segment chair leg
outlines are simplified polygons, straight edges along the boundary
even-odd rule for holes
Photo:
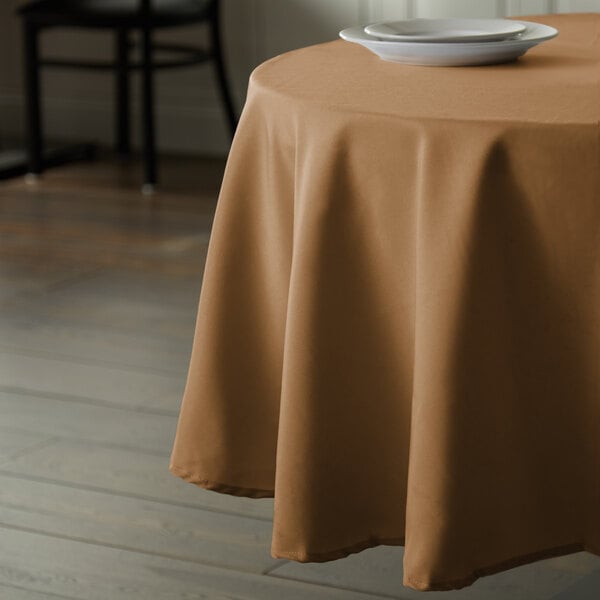
[[[154,97],[154,89],[152,39],[152,30],[149,22],[147,21],[142,29],[142,100],[143,104],[142,115],[142,119],[144,174],[144,182],[143,191],[152,192],[154,187],[157,182],[157,166],[155,140]]]
[[[129,29],[118,29],[116,33],[116,79],[115,84],[116,88],[115,107],[116,129],[115,133],[116,145],[116,151],[123,156],[128,156],[131,150],[130,143],[130,104],[129,81],[129,71],[128,67],[129,59]]]
[[[24,18],[24,63],[25,71],[24,75],[25,91],[26,138],[28,167],[29,173],[37,175],[43,171],[43,161],[42,156],[43,152],[42,131],[40,72],[39,41],[40,28],[28,19]]]
[[[232,138],[235,133],[238,122],[230,89],[226,70],[224,60],[222,41],[220,30],[220,23],[218,3],[215,3],[215,7],[212,12],[210,22],[211,40],[212,44],[215,67],[221,94],[225,109],[230,131]]]

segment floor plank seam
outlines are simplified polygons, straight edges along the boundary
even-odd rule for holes
[[[150,332],[147,323],[137,326],[132,326],[130,321],[126,324],[123,319],[115,325],[109,322],[91,326],[102,333],[126,334],[144,338],[146,337],[159,341],[163,341],[167,339],[180,342],[189,341],[191,349],[191,337],[189,331],[180,334],[174,333],[172,328],[168,329],[170,330],[157,328],[154,332]],[[16,312],[22,314],[23,306],[22,302],[5,301],[0,304],[3,310],[3,319],[6,320],[10,315],[10,311]],[[90,327],[90,322],[82,318],[78,319],[71,318],[67,320],[63,318],[56,319],[69,324],[74,327]],[[46,309],[37,313],[38,318],[46,320],[53,320],[55,318],[50,309]]]
[[[80,185],[73,181],[66,181],[59,183],[55,181],[51,182],[45,181],[43,189],[22,189],[16,184],[10,185],[3,181],[0,190],[0,198],[5,197],[13,198],[22,196],[28,199],[32,196],[39,196],[49,194],[60,195],[62,201],[81,204],[81,193],[89,194],[91,190],[95,195],[94,200],[101,199],[112,205],[103,207],[108,214],[117,204],[122,214],[128,214],[139,215],[140,206],[131,202],[131,197],[135,190],[125,188],[113,187],[98,192],[98,188]],[[197,196],[188,196],[184,194],[177,194],[178,198],[183,201],[178,209],[172,204],[152,204],[152,209],[160,212],[161,216],[167,216],[182,217],[182,222],[187,223],[189,218],[196,218],[201,217],[212,218],[216,204],[215,199],[218,193],[218,187],[214,191],[204,190],[206,206],[199,205]],[[124,207],[120,201],[124,199],[128,201],[128,205]],[[187,203],[194,205],[188,210]],[[202,211],[198,212],[199,207]]]
[[[53,436],[51,441],[57,443],[64,442],[71,443],[75,445],[121,451],[137,455],[141,455],[150,456],[163,459],[168,462],[171,454],[170,450],[163,451],[153,450],[143,447],[126,445],[114,442],[95,440],[62,434]],[[18,428],[12,427],[8,428],[0,425],[0,430],[6,430],[27,435],[48,436],[47,432],[36,429]],[[9,455],[3,459],[9,462],[15,459],[14,456]],[[29,451],[22,453],[24,454],[30,453]],[[34,451],[39,448],[33,448]],[[16,458],[19,458],[21,453]]]
[[[284,559],[278,559],[276,563],[268,567],[262,571],[263,576],[264,575],[271,575],[273,572],[289,563],[291,561]]]
[[[0,385],[0,393],[12,394],[20,396],[27,396],[37,398],[69,402],[76,404],[95,406],[103,408],[108,408],[133,413],[139,413],[162,417],[178,418],[178,410],[170,410],[147,407],[141,404],[133,404],[128,406],[101,399],[49,391],[44,391],[20,387]]]
[[[352,587],[334,585],[330,583],[321,582],[315,583],[292,577],[284,577],[274,574],[269,574],[267,577],[280,580],[291,581],[298,583],[309,583],[312,585],[317,585],[321,587],[343,591],[363,594],[368,597],[375,599],[388,600],[405,600],[405,597],[378,592],[367,591],[363,589],[351,588]]]
[[[111,450],[115,450],[137,455],[143,455],[163,459],[168,463],[170,456],[170,450],[162,451],[141,447],[111,442],[105,442],[87,439],[74,436],[59,435],[53,436],[56,443],[65,442],[80,446],[85,446],[95,448],[99,448]],[[33,429],[22,429],[23,433],[30,434],[44,435],[44,432]],[[11,456],[8,461],[13,460]],[[27,454],[30,452],[25,452],[22,454]]]
[[[252,575],[260,575],[256,571],[234,567],[228,567],[221,564],[191,559],[179,555],[160,552],[155,552],[134,547],[95,540],[37,529],[8,524],[0,522],[0,529],[4,529],[37,535],[55,539],[59,539],[77,543],[81,543],[92,546],[108,548],[140,555],[144,555],[180,561],[194,565],[198,565],[206,567]],[[268,557],[268,549],[265,549],[265,556]]]
[[[96,324],[89,321],[68,319],[57,315],[37,313],[35,319],[35,323],[49,324],[72,328],[75,327],[81,331],[92,331],[101,334],[111,333],[117,335],[126,335],[131,338],[138,339],[142,344],[146,340],[150,340],[164,343],[170,341],[174,343],[186,343],[191,353],[192,341],[192,336],[189,332],[185,335],[180,335],[164,332],[155,333],[147,328],[133,328],[126,329],[122,327],[113,327],[109,324]],[[22,306],[17,306],[17,314],[11,314],[8,310],[16,307],[3,306],[3,313],[0,321],[8,321],[23,317]]]
[[[51,592],[41,592],[38,590],[22,586],[18,586],[4,583],[0,581],[0,588],[12,589],[26,592],[30,592],[39,595],[46,598],[55,598],[61,600],[86,600],[82,597],[66,596],[62,595]]]
[[[203,511],[222,515],[226,515],[251,519],[268,523],[272,523],[272,517],[263,517],[259,515],[254,515],[250,516],[246,513],[238,511],[226,510],[218,510],[214,508],[188,502],[184,502],[128,492],[79,483],[73,483],[41,476],[11,471],[4,468],[7,464],[0,464],[0,476],[37,482],[42,483],[48,483],[59,486],[79,490],[86,490],[114,496],[139,500],[163,505],[167,507],[171,506]],[[255,502],[258,500],[251,500]]]
[[[38,291],[38,296],[40,293],[43,295],[68,288],[70,286],[96,277],[99,273],[108,271],[107,266],[94,266],[89,268],[86,271],[78,273],[72,275],[48,284]]]
[[[4,343],[0,343],[0,354],[7,354],[17,356],[45,358],[54,361],[87,366],[100,366],[127,373],[132,372],[138,372],[142,374],[149,374],[158,375],[166,378],[179,380],[185,371],[177,372],[165,369],[126,364],[120,362],[98,359],[85,358],[57,352],[43,351],[31,349],[25,349],[11,346]]]
[[[41,440],[18,450],[13,453],[9,454],[6,458],[7,461],[10,462],[17,460],[17,459],[44,448],[50,446],[55,443],[59,439],[55,436],[51,436],[46,439]]]

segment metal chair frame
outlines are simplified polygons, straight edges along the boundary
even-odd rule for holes
[[[142,123],[142,151],[144,167],[144,191],[151,191],[157,182],[157,169],[154,98],[155,94],[154,70],[186,67],[213,61],[231,135],[236,131],[237,119],[224,62],[220,29],[219,0],[212,0],[202,18],[173,20],[152,12],[152,0],[140,0],[139,13],[132,18],[118,24],[106,17],[86,16],[68,13],[54,14],[37,13],[33,10],[22,9],[24,39],[25,97],[28,167],[30,174],[39,175],[48,164],[44,159],[43,126],[40,77],[41,67],[87,69],[101,71],[114,71],[116,80],[116,120],[115,135],[117,152],[126,156],[131,152],[130,101],[129,73],[134,70],[141,71]],[[58,27],[115,29],[115,59],[111,61],[89,61],[48,58],[44,59],[40,56],[39,39],[42,30]],[[192,22],[208,23],[210,39],[209,49],[185,44],[153,44],[153,29],[183,25]],[[134,30],[141,31],[141,60],[136,62],[130,61],[130,52],[133,46],[129,37]],[[158,51],[170,53],[175,57],[167,60],[155,60],[154,54]]]

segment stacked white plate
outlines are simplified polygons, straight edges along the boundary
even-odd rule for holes
[[[515,60],[533,47],[556,36],[559,32],[552,27],[538,23],[503,19],[456,19],[411,19],[400,21],[387,21],[345,29],[339,34],[342,39],[365,46],[384,60],[406,64],[433,66],[459,66],[497,64]]]

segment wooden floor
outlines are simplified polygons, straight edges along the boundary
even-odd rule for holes
[[[203,265],[223,165],[222,161],[165,159],[163,191],[149,200],[138,193],[136,169],[107,160],[57,169],[33,185],[17,180],[0,184],[0,542],[0,600],[149,600],[204,599],[309,600],[432,597],[402,587],[402,548],[380,547],[334,563],[302,565],[270,558],[272,501],[229,497],[199,489],[172,476],[167,469],[188,359]],[[435,596],[450,599],[497,600],[597,600],[600,596],[600,559],[584,553],[531,565],[481,580],[467,590]]]

